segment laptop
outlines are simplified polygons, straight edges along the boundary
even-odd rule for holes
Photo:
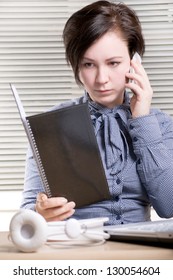
[[[141,243],[148,243],[149,245],[164,246],[173,247],[173,219],[163,220],[161,218],[161,220],[136,223],[124,224],[123,225],[105,226],[104,229],[110,236],[110,240],[126,242]]]

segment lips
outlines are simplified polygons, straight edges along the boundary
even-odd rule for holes
[[[112,89],[109,89],[105,90],[94,90],[97,92],[102,94],[107,93],[111,93],[112,91]]]

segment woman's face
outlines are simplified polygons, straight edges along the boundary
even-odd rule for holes
[[[89,95],[92,100],[105,106],[111,108],[115,107],[114,106],[122,104],[124,96],[125,84],[127,81],[125,75],[129,71],[130,67],[130,58],[126,41],[121,37],[120,33],[116,32],[108,32],[99,39],[92,45],[88,48],[84,55],[79,68],[79,75],[80,79]]]

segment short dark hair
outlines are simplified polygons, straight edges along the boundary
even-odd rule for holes
[[[145,50],[145,44],[143,36],[140,22],[135,12],[123,3],[114,3],[107,1],[97,1],[84,7],[73,14],[67,21],[64,28],[63,33],[63,38],[65,47],[66,59],[68,63],[72,66],[77,84],[81,84],[79,76],[79,66],[83,56],[86,51],[92,44],[106,33],[110,31],[118,30],[121,34],[123,38],[127,43],[128,48],[131,59],[133,55],[136,51],[142,56]]]

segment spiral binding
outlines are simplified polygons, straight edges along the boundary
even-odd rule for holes
[[[41,160],[40,156],[35,140],[30,124],[28,119],[26,120],[28,127],[28,137],[33,153],[35,159],[37,164],[41,179],[43,183],[45,191],[49,198],[50,196],[51,198],[51,192],[48,181],[47,180],[46,174]]]

